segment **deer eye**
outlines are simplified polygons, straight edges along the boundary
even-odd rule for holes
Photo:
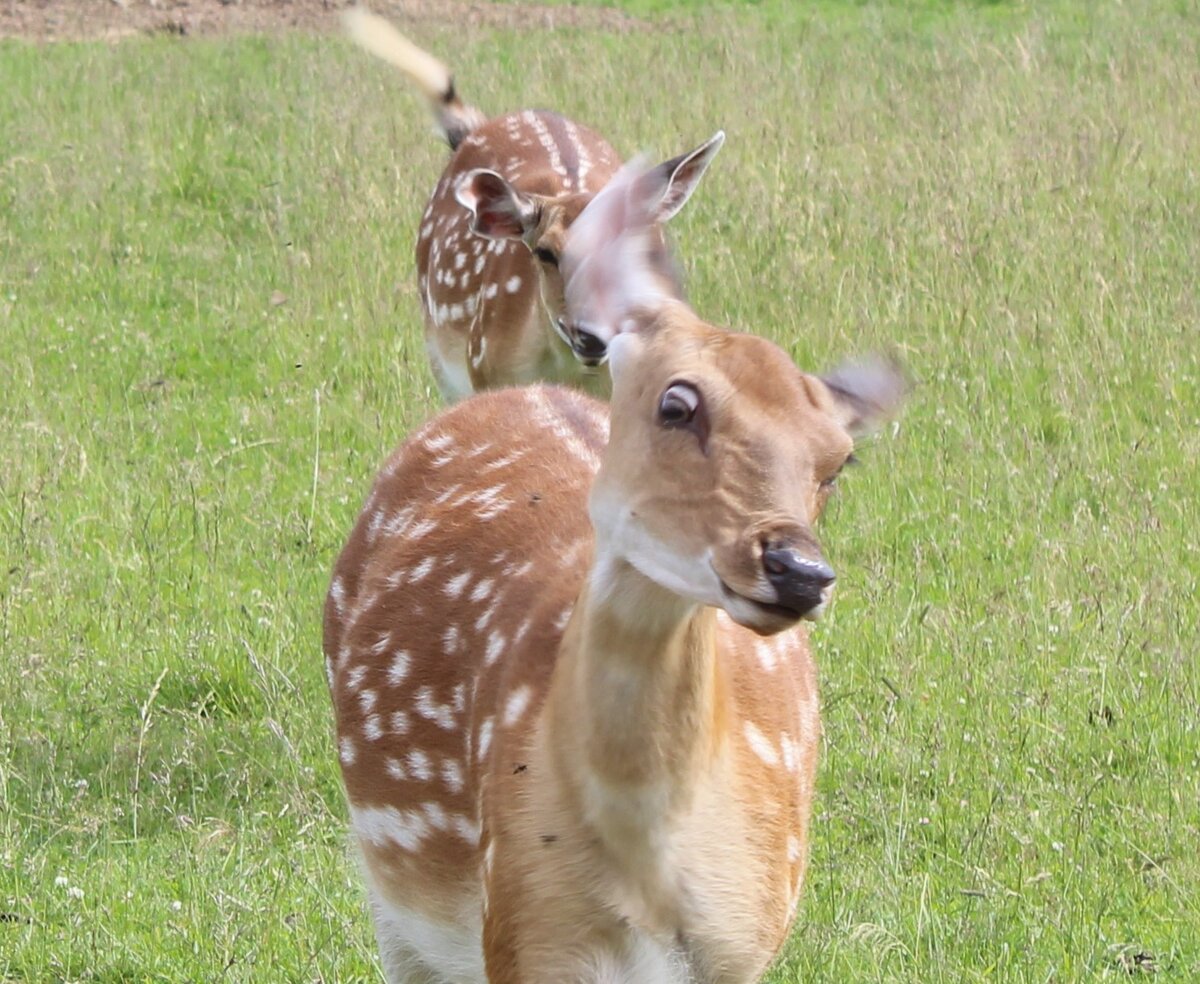
[[[826,490],[832,489],[835,485],[838,478],[841,474],[845,467],[857,465],[859,461],[855,455],[849,454],[843,463],[833,475],[821,481],[820,484],[821,489]]]
[[[553,251],[543,247],[538,247],[533,250],[534,256],[540,261],[556,269],[559,263],[559,258]]]
[[[665,390],[660,400],[658,411],[659,424],[668,428],[686,427],[693,421],[700,404],[700,395],[695,388],[685,383],[674,383]]]

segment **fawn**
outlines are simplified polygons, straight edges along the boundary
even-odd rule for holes
[[[416,254],[419,290],[433,374],[445,399],[453,401],[483,389],[541,381],[567,382],[603,396],[608,393],[605,344],[567,317],[559,262],[573,223],[618,169],[621,161],[608,142],[588,128],[547,110],[524,110],[489,119],[459,98],[447,66],[403,37],[389,22],[356,6],[344,15],[349,34],[364,48],[403,70],[431,101],[442,134],[453,153],[430,198],[419,228]],[[680,294],[677,272],[658,224],[666,222],[682,208],[725,139],[720,131],[701,146],[661,164],[662,195],[655,208],[651,267],[667,292]]]

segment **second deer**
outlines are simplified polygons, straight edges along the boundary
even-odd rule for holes
[[[422,217],[417,244],[418,285],[432,370],[444,397],[452,401],[483,389],[541,381],[565,382],[607,396],[606,347],[603,341],[577,325],[566,314],[559,262],[572,224],[619,168],[620,158],[606,140],[588,128],[550,111],[526,110],[491,118],[459,99],[448,67],[401,35],[389,22],[356,6],[344,14],[348,33],[363,47],[404,71],[430,100],[443,135],[453,152]],[[725,139],[720,131],[700,147],[660,164],[662,195],[654,210],[655,227],[649,240],[652,270],[668,293],[680,293],[674,265],[658,226],[679,213]]]
[[[533,386],[480,395],[439,415],[397,450],[383,469],[335,569],[325,608],[325,649],[352,828],[364,863],[383,965],[390,984],[746,984],[758,980],[788,936],[803,882],[820,731],[816,669],[802,622],[822,613],[834,582],[813,528],[860,431],[895,411],[902,388],[897,373],[879,364],[819,377],[799,371],[782,350],[761,338],[715,329],[661,287],[645,263],[663,177],[615,178],[580,221],[579,249],[563,258],[571,310],[611,345],[612,408],[568,388]]]

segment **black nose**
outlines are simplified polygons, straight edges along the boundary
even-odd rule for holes
[[[801,615],[807,614],[821,604],[823,590],[835,581],[835,573],[823,559],[806,557],[794,548],[785,546],[775,546],[764,549],[762,561],[764,571],[768,580],[776,591],[778,604]]]
[[[602,339],[588,330],[576,325],[569,328],[568,333],[571,340],[572,349],[581,360],[595,364],[605,357],[607,346]]]

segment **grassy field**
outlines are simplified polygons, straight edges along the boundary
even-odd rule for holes
[[[827,5],[789,16],[783,3],[672,17],[672,31],[623,35],[424,27],[420,38],[457,64],[460,91],[491,110],[548,104],[596,126],[624,151],[680,152],[723,125],[730,140],[675,230],[696,309],[713,320],[775,337],[808,368],[895,343],[920,382],[902,426],[868,448],[824,521],[823,538],[842,578],[833,614],[813,632],[822,671],[826,737],[809,884],[798,929],[771,982],[1082,982],[1156,971],[1162,981],[1200,981],[1200,297],[1200,11],[1194,3],[1085,4],[1032,6]],[[320,608],[330,567],[382,455],[437,406],[422,351],[411,254],[419,211],[444,159],[422,107],[389,73],[332,38],[279,37],[0,49],[0,980],[30,981],[375,981],[373,941],[346,832],[319,647]]]

